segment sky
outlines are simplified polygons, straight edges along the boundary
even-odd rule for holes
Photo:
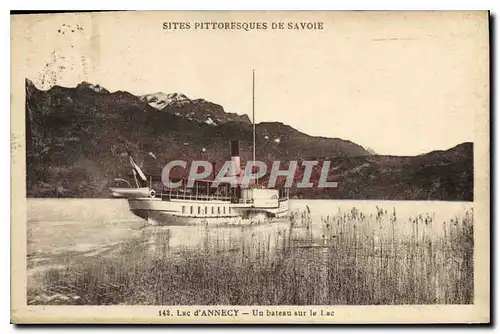
[[[226,111],[252,115],[252,69],[256,72],[255,104],[256,122],[280,121],[310,135],[347,139],[373,150],[378,154],[415,155],[435,150],[447,149],[466,141],[474,141],[477,111],[488,107],[488,53],[487,16],[483,13],[402,13],[358,12],[354,13],[270,12],[240,14],[232,12],[183,13],[152,12],[139,15],[133,13],[93,14],[66,14],[14,19],[12,27],[13,43],[17,43],[19,76],[31,79],[40,89],[48,89],[54,84],[71,87],[83,81],[99,84],[111,91],[124,90],[139,95],[161,91],[166,93],[179,92],[191,98],[203,98],[223,106]],[[188,22],[192,25],[201,22],[268,22],[268,29],[259,31],[197,30],[163,30],[163,22]],[[270,30],[271,22],[323,22],[323,30]]]

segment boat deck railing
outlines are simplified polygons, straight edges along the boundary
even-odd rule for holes
[[[193,194],[184,192],[174,191],[163,191],[159,194],[157,194],[162,200],[179,199],[187,200],[210,201],[229,201],[234,202],[235,198],[219,194],[207,195],[209,194]]]
[[[163,200],[180,199],[184,200],[207,201],[227,201],[232,203],[247,204],[253,204],[255,199],[249,198],[240,198],[218,194],[195,194],[179,191],[161,191],[158,195],[158,192],[155,197],[161,198]],[[280,197],[279,200],[283,200],[288,199],[288,195],[284,197]]]

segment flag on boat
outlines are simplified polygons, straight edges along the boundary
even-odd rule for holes
[[[133,158],[125,142],[126,149],[129,157],[129,161],[132,166],[134,174],[134,175],[138,175],[142,181],[147,182],[147,178],[143,171],[142,170],[137,164]]]
[[[141,179],[142,180],[146,182],[147,180],[147,178],[140,167],[138,166],[131,155],[129,155],[129,159],[133,169],[135,173],[137,173]]]

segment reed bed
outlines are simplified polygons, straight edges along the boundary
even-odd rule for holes
[[[434,304],[473,304],[473,210],[443,222],[436,222],[433,214],[421,214],[405,219],[398,218],[395,208],[391,213],[378,208],[375,214],[365,215],[356,208],[324,217],[314,218],[309,211],[294,212],[286,224],[276,225],[272,233],[259,233],[259,226],[252,227],[248,233],[234,234],[227,228],[206,228],[202,243],[196,247],[170,247],[170,230],[152,233],[148,237],[123,244],[112,254],[107,254],[69,263],[62,269],[49,269],[29,278],[28,304],[71,304],[104,305],[117,304],[138,305],[361,305]],[[261,222],[262,226],[269,228],[268,222]]]

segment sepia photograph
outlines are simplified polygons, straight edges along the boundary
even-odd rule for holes
[[[490,220],[489,123],[489,12],[157,12],[11,14],[12,78],[12,299],[11,319],[15,323],[236,323],[489,323],[489,239]]]

